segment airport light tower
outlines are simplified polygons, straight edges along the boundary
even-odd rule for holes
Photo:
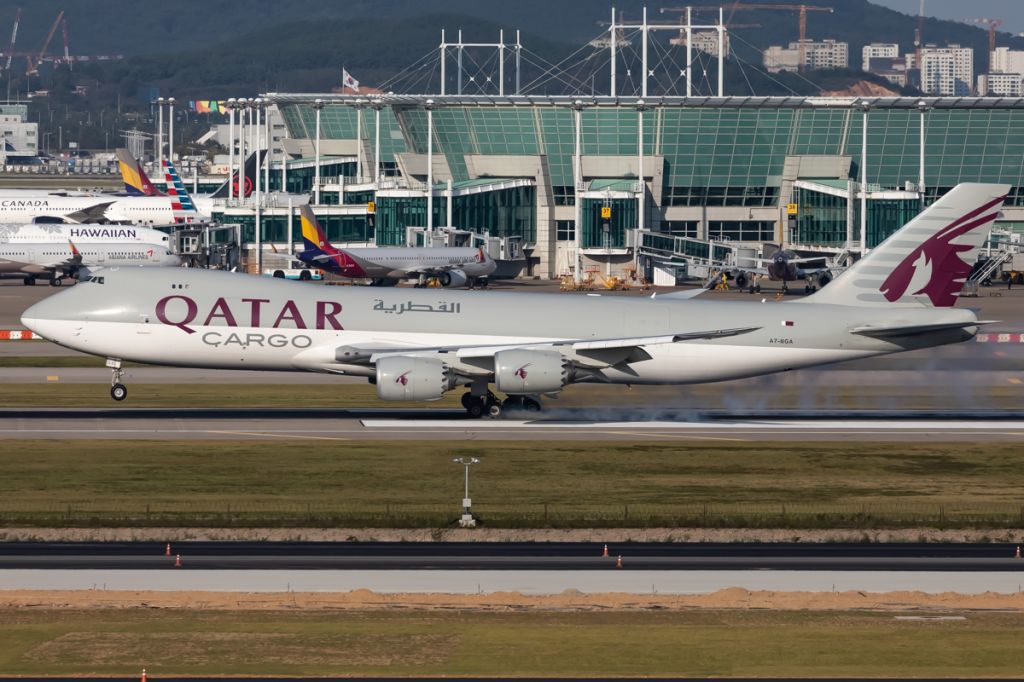
[[[476,522],[471,513],[471,499],[469,495],[469,471],[471,466],[480,463],[479,459],[475,457],[455,457],[452,462],[464,466],[465,472],[464,483],[463,514],[459,522],[460,527],[464,527],[471,528],[476,526]]]
[[[321,131],[321,112],[324,107],[324,101],[318,98],[314,101],[313,106],[315,113],[315,157],[314,180],[314,205],[320,205],[320,153]]]

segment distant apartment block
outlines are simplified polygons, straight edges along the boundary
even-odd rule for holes
[[[776,73],[783,71],[799,71],[802,62],[804,70],[816,70],[848,67],[848,44],[829,39],[819,42],[808,40],[791,42],[788,47],[772,46],[763,52],[763,64],[769,72]]]
[[[38,123],[28,121],[27,104],[0,104],[0,136],[2,136],[2,145],[0,145],[0,164],[18,163],[20,158],[35,157],[38,153]]]
[[[921,48],[921,89],[925,94],[951,96],[970,96],[974,82],[973,49],[963,48],[956,44],[952,44],[945,47],[930,45]]]
[[[1018,50],[1012,50],[1006,47],[999,47],[990,53],[990,73],[1020,74],[1024,74],[1024,51]]]
[[[1024,75],[1017,73],[991,73],[978,75],[977,92],[980,96],[997,96],[1018,97],[1022,95],[1022,81],[1024,81]]]
[[[718,31],[695,31],[692,31],[692,48],[713,56],[718,56],[719,52]],[[686,36],[685,31],[680,31],[680,35],[670,41],[673,45],[686,46]],[[724,53],[729,54],[729,35],[726,31],[723,40]]]
[[[871,59],[885,59],[887,64],[889,59],[899,57],[899,45],[887,43],[873,43],[862,47],[862,70],[866,72],[872,72]]]

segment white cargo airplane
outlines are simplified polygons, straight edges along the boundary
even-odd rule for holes
[[[34,285],[38,276],[49,278],[51,286],[60,286],[65,276],[77,277],[88,276],[91,270],[105,267],[138,265],[151,266],[178,266],[181,260],[169,250],[168,236],[160,231],[147,228],[122,226],[83,226],[40,224],[24,225],[0,225],[0,277],[22,277],[25,285]]]
[[[184,367],[309,371],[368,377],[382,400],[432,401],[461,386],[469,387],[462,400],[469,414],[499,416],[504,408],[538,409],[540,396],[557,393],[570,383],[683,384],[723,381],[970,340],[983,323],[972,310],[952,307],[1010,188],[1006,185],[964,184],[957,186],[819,292],[792,302],[717,301],[660,296],[647,299],[552,294],[443,292],[405,289],[330,288],[218,271],[109,269],[103,278],[47,298],[23,312],[24,326],[65,347],[107,358],[113,373],[111,396],[122,401],[128,393],[121,381],[123,360]],[[488,389],[491,383],[508,397],[502,402]]]

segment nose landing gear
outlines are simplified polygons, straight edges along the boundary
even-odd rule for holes
[[[122,401],[126,399],[128,394],[127,387],[121,383],[121,379],[124,375],[124,371],[121,366],[121,360],[107,359],[107,365],[112,371],[111,385],[110,394],[113,400],[118,401]]]

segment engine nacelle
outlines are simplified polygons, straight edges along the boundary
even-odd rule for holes
[[[447,365],[439,359],[430,357],[402,356],[392,356],[379,359],[376,363],[376,388],[378,397],[383,400],[400,401],[428,401],[440,399],[444,392],[455,387],[455,378]]]
[[[465,272],[461,270],[450,270],[439,275],[438,280],[443,287],[459,287],[466,286],[469,280]]]
[[[560,391],[572,378],[570,364],[560,352],[551,350],[524,350],[500,350],[494,357],[496,387],[501,391],[510,394],[540,394]]]

